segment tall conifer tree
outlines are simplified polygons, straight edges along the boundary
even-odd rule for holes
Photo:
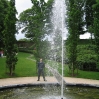
[[[3,38],[4,25],[4,21],[5,17],[7,14],[8,5],[8,1],[6,0],[0,0],[0,48],[3,48],[3,40],[4,36]]]
[[[68,49],[69,55],[68,56],[70,63],[70,67],[72,71],[72,75],[74,76],[74,71],[77,67],[77,46],[79,38],[79,35],[83,33],[84,32],[83,29],[83,8],[84,4],[83,0],[69,0],[68,9],[68,13],[67,11],[68,18],[67,23],[69,35],[68,36]]]
[[[95,43],[96,47],[96,51],[98,59],[97,63],[97,67],[99,70],[99,0],[95,0],[97,1],[97,3],[93,5],[94,13],[94,28],[93,26],[94,31]]]
[[[4,34],[4,42],[5,46],[6,58],[6,65],[9,69],[10,75],[12,75],[13,71],[14,71],[17,60],[16,53],[17,52],[16,41],[15,35],[16,31],[16,20],[17,22],[16,15],[16,11],[17,13],[15,6],[15,0],[10,0],[9,3],[8,13],[5,19],[5,24],[4,22],[5,27]]]

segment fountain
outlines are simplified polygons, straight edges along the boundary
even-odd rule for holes
[[[63,87],[64,83],[63,76],[63,72],[64,68],[63,70],[64,65],[63,67],[64,53],[64,48],[63,50],[64,46],[64,41],[63,39],[64,33],[66,37],[66,28],[65,23],[66,11],[66,7],[65,0],[54,0],[53,8],[52,9],[51,24],[52,28],[50,29],[52,30],[50,34],[51,42],[50,46],[51,45],[50,49],[51,47],[51,51],[49,52],[54,51],[53,55],[56,62],[56,56],[59,57],[61,57],[62,67],[61,72],[62,70],[61,79],[61,83],[60,81],[61,87],[61,99],[63,99]],[[54,64],[52,65],[56,68],[55,69],[58,69],[58,64]],[[60,51],[60,55],[56,55],[56,48],[59,53]],[[54,68],[53,68],[49,66],[45,66],[53,69],[50,70],[54,69]]]
[[[0,99],[61,99],[60,92],[60,86],[52,86],[54,87],[50,86],[49,87],[43,86],[32,86],[30,87],[14,88],[7,89],[0,91]],[[64,90],[64,95],[63,99],[99,99],[99,88],[84,87],[70,86],[68,87],[67,85],[66,88]]]
[[[82,87],[72,86],[73,87],[69,86],[70,87],[66,86],[65,88],[64,83],[65,83],[63,78],[64,74],[63,72],[64,68],[63,64],[64,56],[64,35],[66,35],[65,17],[66,11],[65,0],[54,0],[53,8],[52,9],[51,24],[52,28],[51,29],[50,38],[51,50],[48,51],[52,54],[48,56],[51,56],[50,59],[46,65],[46,66],[56,78],[61,86],[54,85],[52,86],[47,84],[43,86],[27,86],[19,88],[15,88],[7,89],[0,91],[0,99],[98,99],[99,95],[99,89],[97,88]],[[59,64],[55,61],[61,61],[62,65],[62,69],[61,67],[62,74],[59,74],[58,72]],[[93,94],[90,94],[91,93]]]

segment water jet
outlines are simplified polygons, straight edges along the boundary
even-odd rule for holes
[[[52,71],[54,76],[58,76],[59,77],[55,77],[60,80],[60,83],[61,87],[59,86],[54,86],[56,85],[50,86],[52,85],[47,84],[44,86],[40,86],[40,85],[37,87],[35,86],[31,87],[33,86],[28,87],[26,86],[19,88],[18,87],[0,91],[0,99],[5,99],[3,98],[10,99],[89,99],[90,97],[93,98],[98,99],[99,95],[99,90],[97,88],[93,89],[85,87],[81,88],[83,87],[72,87],[74,86],[69,87],[67,86],[65,87],[63,83],[64,82],[63,78],[64,74],[63,76],[63,71],[64,67],[63,64],[64,54],[63,56],[64,48],[63,50],[64,46],[64,41],[63,39],[65,32],[66,34],[65,29],[65,16],[66,12],[65,11],[66,9],[65,0],[55,0],[53,6],[52,13],[53,13],[51,17],[51,22],[53,27],[52,30],[51,28],[52,32],[50,36],[51,40],[51,44],[52,44],[50,48],[55,52],[54,54],[56,55],[54,55],[53,55],[55,60],[53,65],[54,66],[48,68],[52,68],[49,70],[54,70],[55,69],[56,71],[56,67],[58,70],[58,64],[55,64],[57,54],[58,51],[59,53],[62,58],[61,60],[62,64],[62,69],[61,69],[62,71],[61,78],[57,75],[55,71],[54,72]],[[57,52],[56,52],[56,48],[57,50]],[[55,36],[57,35],[58,37]],[[89,94],[92,93],[94,94]]]

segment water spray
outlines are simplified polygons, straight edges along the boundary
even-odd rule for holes
[[[63,96],[63,67],[64,69],[63,64],[63,57],[64,59],[63,50],[64,52],[63,48],[64,44],[63,43],[63,36],[64,24],[64,11],[63,6],[63,2],[61,2],[61,7],[62,7],[61,11],[62,23],[62,36],[61,34],[62,38],[62,78],[61,91],[61,97],[64,97]],[[62,99],[64,98],[60,98]]]

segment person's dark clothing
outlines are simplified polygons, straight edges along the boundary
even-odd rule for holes
[[[44,71],[45,65],[42,61],[41,64],[39,61],[38,66],[38,82],[40,79],[41,73],[45,82],[45,78]]]

